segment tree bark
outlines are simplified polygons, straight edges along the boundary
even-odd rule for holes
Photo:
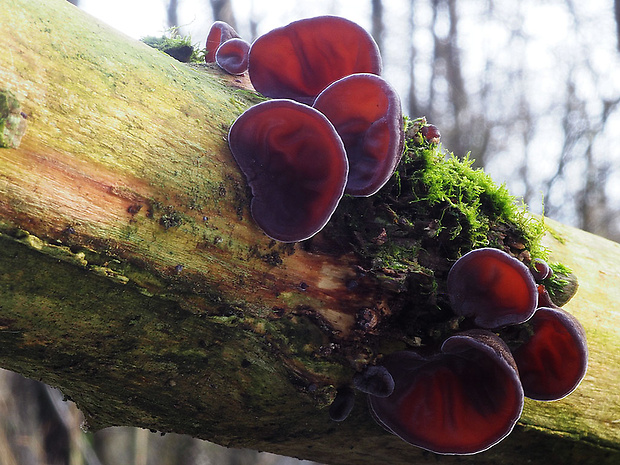
[[[335,464],[398,463],[616,463],[620,454],[619,334],[620,246],[557,223],[545,240],[556,258],[572,268],[580,278],[581,290],[565,308],[580,319],[589,337],[591,359],[587,377],[575,393],[556,403],[527,402],[521,421],[506,440],[482,454],[464,457],[436,456],[409,445],[382,430],[372,421],[361,394],[350,417],[342,423],[331,422],[326,411],[338,387],[350,383],[353,373],[382,353],[401,347],[405,342],[391,335],[390,317],[432,277],[440,288],[446,273],[445,259],[430,273],[437,256],[421,248],[416,262],[377,265],[386,249],[385,236],[400,254],[412,243],[390,236],[397,222],[358,222],[355,212],[387,218],[397,210],[399,200],[344,199],[326,233],[299,245],[272,242],[254,224],[248,212],[250,193],[226,145],[227,128],[244,109],[259,100],[243,78],[225,76],[214,68],[187,66],[116,32],[61,0],[4,0],[0,5],[0,96],[16,96],[10,113],[28,124],[21,141],[14,134],[0,151],[0,365],[59,388],[82,409],[92,429],[121,424],[187,434],[228,446],[253,448]],[[355,232],[344,226],[362,224]],[[453,248],[458,238],[440,248]]]

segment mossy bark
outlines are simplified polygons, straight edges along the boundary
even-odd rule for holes
[[[430,343],[458,321],[432,321],[431,328],[396,331],[393,320],[403,308],[417,308],[413,302],[432,295],[439,300],[448,263],[468,245],[468,218],[451,225],[449,200],[427,208],[398,196],[409,181],[405,169],[378,199],[345,199],[327,232],[304,244],[278,244],[264,236],[248,214],[249,192],[226,144],[227,128],[244,109],[257,101],[244,79],[225,76],[213,68],[187,66],[113,31],[61,0],[4,0],[0,5],[0,90],[18,101],[10,111],[26,120],[26,131],[16,148],[0,148],[0,365],[58,387],[80,406],[92,428],[123,424],[188,434],[229,446],[254,448],[336,464],[371,463],[616,463],[620,454],[619,333],[620,245],[553,223],[554,234],[544,238],[555,258],[572,268],[580,278],[580,293],[565,307],[582,321],[589,337],[590,367],[584,383],[569,397],[553,403],[527,402],[521,422],[509,438],[490,450],[472,457],[437,457],[406,444],[383,431],[370,418],[362,395],[347,421],[331,423],[326,412],[338,386],[348,384],[354,372],[382,352],[407,345]],[[519,235],[491,217],[488,238],[502,241]],[[405,219],[406,209],[414,209],[423,225]]]

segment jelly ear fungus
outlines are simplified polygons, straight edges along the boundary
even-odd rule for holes
[[[221,45],[227,41],[234,38],[238,38],[239,36],[233,27],[227,23],[222,21],[215,21],[211,27],[206,40],[206,44],[205,63],[216,62],[216,52]]]
[[[253,219],[268,236],[282,242],[294,242],[307,239],[322,229],[334,212],[344,192],[348,171],[348,164],[343,143],[332,125],[325,116],[313,108],[290,100],[277,99],[260,103],[245,111],[231,126],[228,138],[230,149],[237,163],[247,179],[253,195],[250,207]]]
[[[479,248],[464,255],[452,266],[447,279],[448,293],[452,309],[458,315],[472,317],[475,324],[483,328],[492,329],[527,321],[535,312],[538,302],[538,290],[534,279],[528,267],[507,253],[495,248]]]
[[[370,35],[360,26],[344,18],[333,16],[320,16],[293,22],[286,26],[272,30],[258,38],[252,45],[249,56],[249,75],[254,88],[266,97],[275,98],[287,98],[311,105],[318,94],[334,81],[355,73],[366,73],[381,74],[382,62],[378,47]]]
[[[443,344],[439,354],[426,358],[412,351],[401,351],[386,356],[382,364],[394,378],[394,392],[388,397],[368,396],[371,412],[378,423],[402,439],[416,446],[441,454],[473,454],[487,449],[501,440],[511,432],[521,414],[524,397],[515,362],[503,341],[492,333],[484,330],[472,330],[449,337]]]
[[[558,307],[540,307],[528,322],[532,332],[527,340],[512,353],[517,364],[525,395],[531,399],[546,401],[561,399],[571,393],[579,384],[584,377],[587,369],[588,353],[585,331],[576,318],[567,312]]]
[[[391,177],[400,161],[404,145],[404,129],[401,102],[399,96],[389,83],[377,75],[365,73],[349,75],[331,84],[317,96],[313,106],[327,116],[344,142],[350,168],[349,176],[345,193],[355,196],[370,196],[376,193]]]

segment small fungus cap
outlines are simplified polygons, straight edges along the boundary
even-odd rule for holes
[[[460,258],[450,270],[447,281],[448,293],[453,311],[458,315],[472,317],[477,325],[484,328],[497,328],[508,325],[521,323],[529,319],[537,308],[538,292],[533,276],[525,265],[515,258],[500,250],[492,248],[482,248],[471,251]]]
[[[321,230],[331,217],[344,192],[348,171],[348,163],[343,144],[332,124],[317,110],[290,100],[270,100],[251,107],[238,118],[231,127],[228,138],[230,149],[241,170],[246,177],[252,192],[251,211],[253,218],[265,233],[272,238],[284,242],[294,242],[307,239]]]
[[[439,130],[436,126],[431,124],[427,124],[420,129],[420,133],[427,142],[433,144],[438,144],[441,140],[441,135]]]
[[[386,397],[392,394],[394,387],[394,381],[388,370],[384,366],[378,365],[376,366],[369,366],[362,372],[356,374],[353,379],[354,385],[355,388],[360,391],[377,397]]]
[[[352,389],[348,387],[343,387],[338,390],[333,402],[332,403],[329,408],[329,416],[332,421],[340,422],[345,420],[353,409],[355,401],[355,395]]]
[[[360,73],[345,77],[331,84],[318,95],[313,106],[327,116],[343,140],[349,161],[350,171],[345,193],[356,196],[369,196],[374,194],[387,182],[394,172],[403,152],[404,142],[404,131],[401,101],[397,93],[389,83],[377,75],[366,73]]]
[[[588,352],[585,331],[576,318],[560,308],[540,307],[528,323],[532,330],[532,334],[528,340],[514,351],[513,355],[518,367],[523,388],[526,396],[533,399],[545,401],[561,399],[571,393],[580,383],[586,373],[588,360]]]
[[[530,270],[536,282],[541,282],[546,279],[553,275],[553,271],[547,262],[542,259],[537,258],[532,260],[530,267]]]
[[[370,35],[358,25],[344,18],[333,16],[321,16],[293,22],[283,27],[275,29],[258,38],[252,45],[249,58],[249,75],[254,88],[267,97],[292,99],[310,105],[321,91],[334,81],[355,73],[366,73],[381,74],[382,64],[379,49]]]
[[[523,406],[523,393],[514,362],[507,347],[496,335],[483,330],[477,330],[452,336],[445,341],[441,349],[441,353],[426,359],[409,351],[399,352],[388,355],[383,363],[393,376],[395,383],[394,393],[387,397],[369,396],[369,405],[376,420],[389,431],[411,444],[439,454],[473,454],[487,449],[500,441],[510,433],[521,414]]]
[[[206,45],[205,62],[210,63],[215,62],[217,49],[225,42],[231,39],[240,37],[239,36],[232,26],[225,22],[221,21],[217,21],[212,24],[206,40]]]
[[[234,75],[241,75],[247,70],[248,64],[248,57],[250,46],[250,44],[244,40],[239,38],[233,38],[221,44],[216,51],[215,60],[218,66],[228,73]]]

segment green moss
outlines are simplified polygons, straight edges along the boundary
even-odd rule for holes
[[[177,60],[183,62],[199,62],[204,61],[204,51],[199,51],[195,49],[191,42],[191,38],[188,36],[179,36],[176,29],[172,29],[168,31],[169,35],[163,35],[159,37],[152,36],[148,36],[141,39],[144,43],[171,56]]]
[[[475,248],[492,247],[504,250],[526,263],[532,258],[547,258],[547,252],[541,241],[545,231],[544,220],[530,214],[525,205],[509,193],[505,185],[498,185],[483,170],[473,168],[471,159],[467,156],[462,159],[444,151],[441,145],[426,141],[419,132],[426,122],[421,119],[406,122],[406,142],[404,154],[394,176],[376,195],[366,198],[344,197],[325,231],[324,238],[329,237],[343,253],[354,251],[361,259],[364,270],[380,283],[380,288],[391,295],[389,305],[392,313],[380,328],[377,344],[384,344],[383,339],[399,339],[409,345],[437,346],[451,334],[459,331],[463,322],[454,316],[446,296],[446,279],[451,266],[461,255]],[[561,291],[566,282],[557,281],[557,294]]]
[[[380,266],[387,266],[394,270],[418,268],[420,252],[432,250],[451,261],[471,249],[487,246],[507,249],[513,247],[527,249],[533,257],[545,258],[546,252],[540,243],[545,231],[544,221],[529,214],[526,207],[510,194],[504,185],[498,185],[482,170],[472,168],[473,161],[468,157],[460,159],[451,153],[445,153],[441,146],[424,141],[419,132],[424,123],[423,119],[406,122],[407,138],[405,152],[394,176],[379,193],[368,199],[344,198],[332,222],[350,231],[355,231],[355,238],[347,237],[342,241],[362,243],[356,252],[381,261]]]
[[[179,212],[175,210],[173,206],[168,206],[163,209],[164,211],[159,220],[160,225],[162,225],[166,230],[171,228],[175,228],[181,226],[184,222],[184,216]]]
[[[505,185],[498,185],[481,169],[472,168],[474,160],[470,159],[468,154],[463,158],[458,158],[452,153],[445,153],[440,145],[428,143],[418,136],[409,137],[399,174],[401,180],[404,174],[411,174],[412,181],[408,186],[413,197],[410,201],[426,205],[429,210],[436,206],[442,208],[436,220],[438,233],[447,228],[450,237],[454,239],[466,237],[464,245],[470,249],[491,245],[497,245],[492,235],[492,228],[499,224],[509,225],[521,234],[527,248],[536,251],[536,257],[543,252],[539,244],[544,231],[544,225],[528,213],[525,206],[518,203],[516,198],[510,194]],[[407,122],[407,132],[411,134],[411,130],[417,126],[423,127],[423,121],[416,120]],[[401,189],[404,183],[400,180]]]
[[[578,282],[577,278],[571,269],[560,263],[550,263],[549,265],[554,273],[543,282],[553,302],[558,306],[562,306],[570,300],[578,290]]]

